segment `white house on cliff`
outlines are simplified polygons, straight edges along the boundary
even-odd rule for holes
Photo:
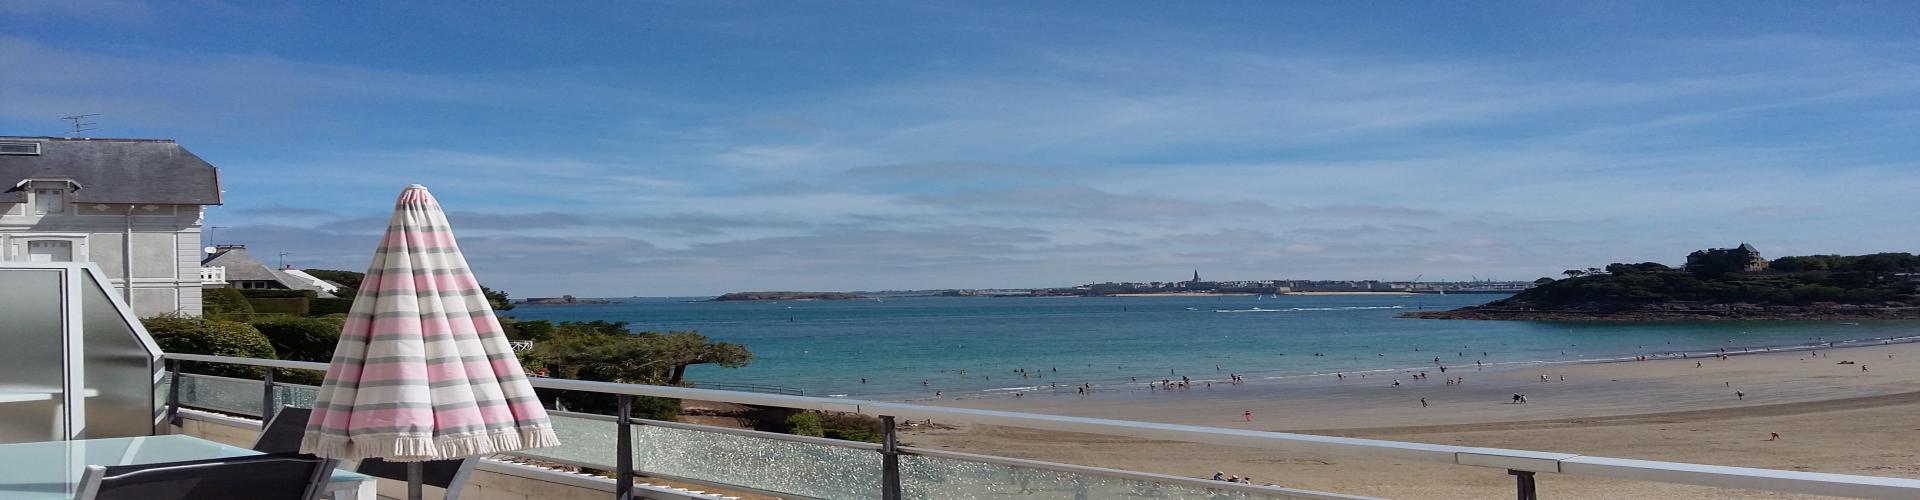
[[[205,206],[222,204],[217,168],[168,139],[97,139],[0,136],[0,261],[89,261],[97,264],[142,317],[159,314],[199,315],[201,311],[201,226]]]

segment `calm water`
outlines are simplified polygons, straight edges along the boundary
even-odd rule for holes
[[[1700,352],[1808,344],[1817,341],[1875,340],[1920,334],[1920,322],[1864,322],[1856,326],[1830,322],[1710,322],[1606,325],[1567,323],[1417,320],[1393,318],[1394,314],[1413,309],[1445,309],[1486,302],[1500,295],[1412,296],[1148,297],[1126,298],[911,298],[853,301],[773,302],[687,302],[675,299],[638,299],[607,305],[520,306],[509,313],[521,319],[628,321],[635,330],[697,330],[714,339],[744,344],[757,355],[752,365],[737,370],[697,365],[688,374],[696,381],[766,384],[802,389],[807,395],[870,398],[920,398],[942,390],[948,397],[997,394],[1050,383],[1107,385],[1182,376],[1215,381],[1235,372],[1254,380],[1324,373],[1430,367],[1435,356],[1448,366],[1607,359],[1670,352]],[[1025,367],[1029,379],[1013,371]]]

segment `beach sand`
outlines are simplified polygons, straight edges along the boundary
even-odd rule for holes
[[[1196,387],[1182,391],[1148,391],[1141,386],[1102,387],[1083,398],[1069,388],[1057,393],[927,403],[1043,413],[1644,459],[1781,469],[1920,478],[1920,344],[1889,345],[1740,355],[1724,359],[1675,359],[1474,369],[1427,370],[1429,380],[1415,381],[1406,373],[1374,373],[1341,381],[1329,376]],[[1222,471],[1290,487],[1395,498],[1511,498],[1514,480],[1501,470],[1341,455],[1302,454],[985,426],[949,430],[916,432],[903,437],[910,445],[1199,477]],[[1798,498],[1771,493],[1544,474],[1539,478],[1542,495],[1551,498]],[[1527,394],[1529,404],[1510,404],[1512,393]],[[1448,377],[1465,377],[1463,385],[1446,386]],[[1243,410],[1255,413],[1254,422],[1242,422]],[[1766,441],[1769,432],[1780,432],[1782,441]]]

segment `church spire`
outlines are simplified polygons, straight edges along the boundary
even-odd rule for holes
[[[1197,283],[1201,281],[1200,276],[1198,273],[1197,269],[1195,269],[1193,275],[1192,282],[1193,282]]]

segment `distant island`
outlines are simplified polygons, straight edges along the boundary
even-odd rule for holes
[[[1920,319],[1920,298],[1914,294],[1920,282],[1920,257],[1909,253],[1883,253],[1853,256],[1829,255],[1789,256],[1768,261],[1752,246],[1744,243],[1735,248],[1699,250],[1689,255],[1685,267],[1677,269],[1658,263],[1610,264],[1603,269],[1567,270],[1563,279],[1541,278],[1534,287],[1507,298],[1480,305],[1445,311],[1402,312],[1401,317],[1424,319],[1634,321],[1721,320],[1847,320]]]
[[[549,297],[527,298],[520,302],[521,304],[542,305],[564,305],[587,304],[610,304],[614,302],[608,300],[594,299],[579,299],[571,295],[564,295],[560,297]]]
[[[746,301],[811,300],[850,300],[865,299],[869,297],[857,294],[840,292],[803,292],[781,291],[765,291],[761,292],[740,292],[728,293],[711,299],[711,301]]]

